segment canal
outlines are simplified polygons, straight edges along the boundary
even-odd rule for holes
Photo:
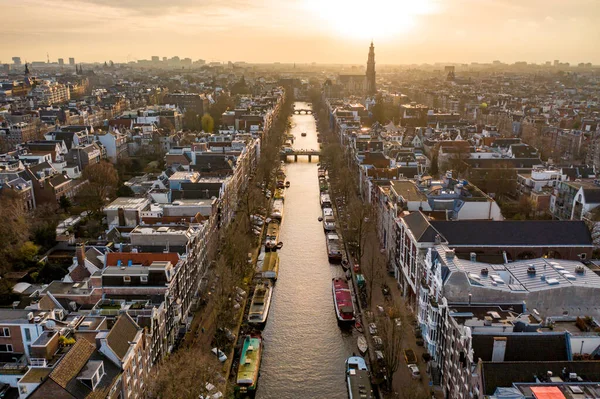
[[[267,324],[263,333],[265,346],[257,395],[258,399],[309,398],[346,398],[344,361],[356,350],[352,332],[343,330],[338,327],[332,300],[331,277],[343,276],[340,265],[329,265],[322,225],[318,220],[320,212],[317,162],[308,163],[305,157],[299,157],[299,162],[286,164],[287,179],[292,184],[286,191],[283,222],[280,238],[285,243],[280,252],[280,269]],[[316,122],[312,115],[293,115],[291,132],[296,138],[293,145],[295,149],[318,149]],[[297,109],[311,108],[306,103],[296,102]],[[301,137],[301,132],[307,132],[307,137]]]

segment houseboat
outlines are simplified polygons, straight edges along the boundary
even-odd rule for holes
[[[352,297],[352,293],[346,280],[342,278],[332,278],[332,291],[335,310],[337,318],[339,323],[354,323],[355,319],[354,312],[354,306]]]
[[[361,357],[357,356],[351,356],[346,361],[346,378],[348,394],[348,399],[373,399],[375,396],[371,385],[370,376],[365,360]]]
[[[341,248],[342,244],[340,239],[338,235],[332,232],[326,233],[326,244],[328,253],[328,257],[330,262],[341,262],[342,258],[342,252]]]
[[[336,228],[335,221],[334,217],[330,216],[323,218],[323,226],[325,231],[327,232],[331,232],[335,231]]]
[[[256,285],[253,297],[251,303],[248,316],[248,323],[256,326],[260,328],[264,328],[268,316],[273,288],[272,282],[268,280],[263,280]]]
[[[256,394],[258,382],[262,353],[262,340],[260,336],[256,336],[246,335],[243,342],[238,369],[235,389],[237,397],[244,397]]]
[[[322,208],[331,208],[332,205],[330,195],[327,193],[324,192],[320,194],[320,203]]]
[[[274,199],[280,199],[283,201],[285,198],[285,192],[283,188],[278,188],[275,190]]]
[[[284,204],[282,199],[277,199],[273,201],[273,203],[271,217],[273,219],[275,219],[281,221],[283,216]]]
[[[265,251],[274,251],[278,249],[279,241],[279,235],[280,225],[277,220],[273,220],[267,225],[267,230],[265,244]]]
[[[277,280],[278,276],[279,264],[279,258],[277,252],[272,251],[270,252],[261,252],[258,257],[257,263],[257,267],[259,272],[257,273],[260,277],[273,280]]]

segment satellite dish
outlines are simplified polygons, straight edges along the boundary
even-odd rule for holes
[[[56,327],[56,324],[54,320],[47,320],[45,325],[48,329],[52,329]]]

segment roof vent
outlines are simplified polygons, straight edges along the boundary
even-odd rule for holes
[[[481,274],[482,276],[486,276],[490,273],[489,272],[488,268],[482,268],[481,270]]]
[[[535,276],[536,274],[536,270],[535,266],[531,265],[529,265],[529,267],[527,269],[527,274],[531,276]]]

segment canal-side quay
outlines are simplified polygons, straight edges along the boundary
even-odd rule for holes
[[[413,381],[403,360],[395,375],[392,390],[379,390],[385,381],[380,371],[382,364],[379,354],[387,353],[376,345],[369,329],[370,323],[377,323],[392,305],[400,311],[403,327],[402,349],[412,349],[419,357],[423,351],[415,343],[409,316],[402,304],[390,302],[389,297],[382,294],[380,287],[385,283],[386,275],[377,275],[370,304],[360,300],[365,284],[359,284],[361,269],[355,258],[355,248],[349,245],[344,233],[349,215],[343,199],[329,181],[337,176],[334,170],[325,171],[327,165],[302,157],[286,156],[282,150],[281,158],[288,162],[280,164],[278,157],[271,187],[260,187],[267,200],[256,245],[249,254],[248,261],[251,265],[246,279],[230,297],[236,297],[237,309],[227,330],[235,337],[235,342],[220,344],[228,359],[218,364],[215,357],[209,359],[220,371],[214,381],[227,398],[253,396],[259,399],[280,398],[347,398],[346,359],[359,354],[357,338],[364,335],[369,346],[364,356],[368,364],[373,385],[373,397],[421,398],[428,393],[426,370],[420,365],[423,378],[421,382]],[[287,134],[292,151],[320,152],[322,137],[317,131],[315,117],[310,114],[296,114],[290,117],[292,127]],[[212,348],[216,342],[211,338],[222,323],[213,299],[205,306],[209,316],[198,316],[194,321],[187,347]],[[337,234],[342,244],[342,262],[330,262],[323,221],[322,193],[324,181],[331,199]],[[335,310],[335,297],[332,293],[332,279],[348,280],[357,323],[339,325]],[[258,308],[257,303],[262,304],[266,322],[259,325],[249,322],[249,310]],[[255,300],[255,287],[263,286],[271,287],[267,300]],[[208,286],[217,286],[221,275],[217,266]],[[364,257],[380,255],[376,246],[368,245]],[[368,228],[368,241],[377,242],[376,230]],[[260,343],[247,348],[250,337]],[[263,266],[273,258],[276,267]],[[301,102],[299,107],[308,108],[307,104]]]

